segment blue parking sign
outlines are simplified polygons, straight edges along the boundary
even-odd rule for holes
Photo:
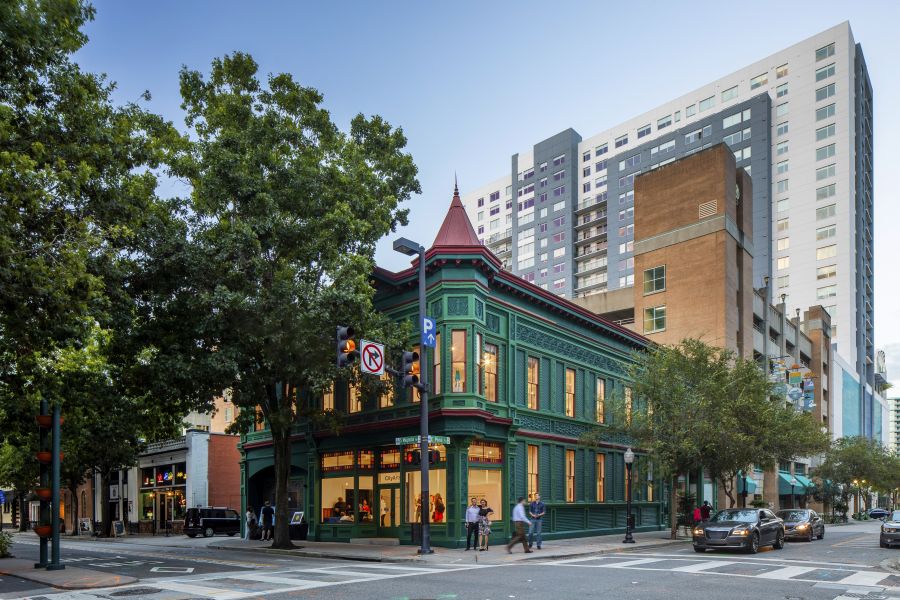
[[[436,328],[434,319],[426,316],[422,318],[421,339],[421,343],[422,347],[427,347],[434,348],[436,340]]]

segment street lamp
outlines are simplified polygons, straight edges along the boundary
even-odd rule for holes
[[[795,500],[794,489],[798,482],[796,478],[792,475],[790,482],[791,488],[791,508],[795,508]]]
[[[858,480],[854,479],[852,482],[852,486],[856,487],[855,510],[854,512],[858,515],[860,511],[860,484]]]
[[[740,495],[741,499],[742,508],[746,508],[746,501],[748,494],[748,485],[746,473],[742,471],[741,474],[741,478],[743,485],[743,489]]]
[[[632,536],[632,514],[631,510],[632,492],[632,466],[635,458],[634,451],[629,447],[624,454],[624,459],[626,470],[627,479],[626,502],[626,536],[622,543],[636,543]]]
[[[429,554],[434,552],[430,547],[430,529],[428,504],[430,496],[429,491],[429,484],[428,437],[429,433],[428,412],[428,388],[426,362],[426,350],[423,343],[419,354],[420,380],[418,388],[420,395],[420,450],[421,462],[421,495],[422,503],[421,518],[422,534],[419,554]],[[426,313],[425,248],[419,244],[406,238],[399,238],[393,242],[393,249],[408,256],[418,255],[418,282],[419,326],[422,330]]]

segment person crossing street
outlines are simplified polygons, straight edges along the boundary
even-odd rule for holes
[[[526,536],[526,526],[531,524],[526,515],[525,506],[525,497],[519,497],[516,505],[513,510],[512,518],[515,529],[515,533],[510,540],[507,546],[508,553],[512,553],[512,548],[516,543],[521,542],[525,553],[533,553],[528,547]]]

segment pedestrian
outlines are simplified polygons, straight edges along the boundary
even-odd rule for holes
[[[700,509],[701,513],[701,517],[702,521],[706,522],[710,519],[711,511],[711,507],[708,501],[704,501]]]
[[[512,552],[512,547],[517,543],[521,541],[525,554],[534,552],[528,548],[525,532],[525,527],[531,524],[526,515],[525,506],[525,497],[518,497],[517,503],[513,510],[512,520],[515,527],[515,533],[512,537],[507,545],[508,554]]]
[[[434,495],[434,503],[433,522],[438,523],[442,523],[444,518],[445,508],[446,508],[441,495],[439,493]]]
[[[546,511],[545,504],[541,501],[541,497],[539,493],[535,493],[532,501],[529,506],[529,514],[532,519],[532,525],[530,529],[528,545],[529,550],[533,545],[536,538],[537,543],[537,549],[542,549],[542,520]]]
[[[702,518],[702,513],[700,508],[699,507],[695,507],[693,511],[693,520],[695,525],[696,525],[701,522]]]
[[[251,535],[251,531],[256,527],[257,521],[256,516],[252,508],[248,506],[245,516],[245,532],[244,539],[249,540]]]
[[[489,537],[491,533],[491,521],[490,516],[494,511],[490,508],[488,506],[486,499],[482,499],[480,503],[479,513],[478,532],[479,551],[487,551],[489,548]]]
[[[262,540],[266,541],[270,541],[273,539],[274,509],[270,504],[270,501],[266,500],[263,507],[260,512],[260,515],[263,532],[262,536]]]
[[[467,536],[466,540],[467,544],[466,548],[467,552],[471,548],[476,548],[478,541],[479,511],[480,510],[476,497],[472,497],[470,506],[466,508],[465,519],[467,532]]]

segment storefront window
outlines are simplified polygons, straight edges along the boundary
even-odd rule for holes
[[[372,522],[374,519],[373,513],[374,509],[374,496],[373,477],[369,476],[362,476],[358,478],[358,495],[356,498],[356,514],[359,521],[364,522]]]
[[[155,492],[144,492],[140,494],[140,519],[145,520],[153,520],[154,516],[154,506]]]
[[[326,453],[323,454],[321,460],[323,472],[327,472],[345,470],[352,470],[354,466],[354,453],[351,449],[350,451]]]
[[[476,497],[480,503],[481,499],[487,500],[488,506],[495,511],[491,516],[492,520],[497,520],[503,518],[502,487],[502,471],[499,469],[494,469],[482,468],[470,466],[468,470],[468,491],[467,498]]]
[[[369,450],[359,450],[359,458],[358,465],[360,469],[364,469],[368,470],[374,468],[374,452]]]
[[[484,368],[484,395],[487,401],[497,402],[498,397],[498,348],[495,344],[485,343],[483,353],[482,360]]]
[[[442,393],[441,384],[441,356],[440,333],[436,333],[435,337],[433,377],[433,384],[434,394],[437,395]]]
[[[153,466],[148,468],[141,468],[141,482],[142,487],[153,487],[155,484],[155,478]]]
[[[336,478],[322,478],[321,483],[321,495],[322,517],[322,523],[351,523],[355,520],[353,503],[354,489],[354,477],[338,477]]]
[[[469,446],[468,458],[469,462],[473,463],[494,464],[502,464],[503,460],[502,447],[500,443],[480,442],[475,441]]]
[[[441,523],[446,521],[446,468],[429,469],[429,488],[428,515],[432,523]],[[416,471],[406,472],[406,522],[413,523],[421,522],[421,471]]]
[[[186,470],[186,463],[179,463],[174,466],[175,475],[174,476],[174,485],[185,485],[187,477]]]
[[[466,380],[466,330],[453,330],[451,344],[451,366],[452,392],[459,393],[465,392]]]

